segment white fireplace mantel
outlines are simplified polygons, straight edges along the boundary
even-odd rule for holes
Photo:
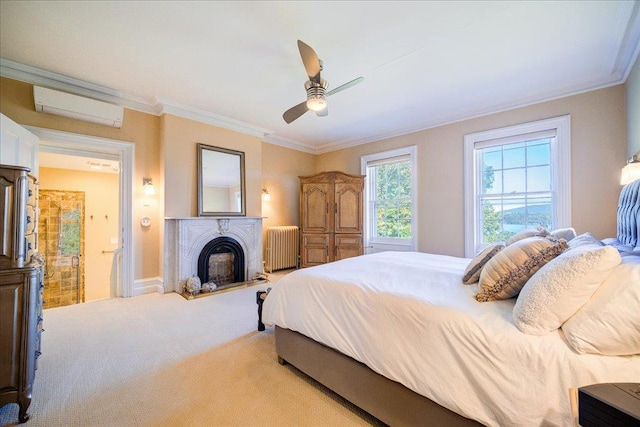
[[[217,237],[225,236],[234,238],[242,247],[245,257],[245,280],[251,280],[262,272],[262,217],[199,217],[165,218],[165,249],[164,264],[165,292],[182,292],[184,284],[188,278],[197,275],[197,264],[200,253],[206,244]]]

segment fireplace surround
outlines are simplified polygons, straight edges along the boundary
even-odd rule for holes
[[[165,249],[164,264],[165,292],[182,292],[187,279],[196,275],[203,279],[199,273],[199,263],[203,250],[206,254],[205,247],[218,239],[218,243],[224,242],[218,253],[233,253],[236,262],[240,252],[244,259],[240,267],[243,278],[242,282],[252,281],[262,274],[262,217],[187,217],[185,218],[165,218]],[[240,247],[233,249],[234,244]]]

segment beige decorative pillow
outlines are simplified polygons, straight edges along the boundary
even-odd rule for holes
[[[520,291],[530,277],[534,275],[540,268],[564,251],[567,247],[567,242],[563,240],[553,241],[540,237],[530,237],[515,242],[497,253],[494,257],[490,259],[481,271],[479,286],[475,299],[480,302],[507,299],[517,296]]]
[[[585,245],[567,251],[553,260],[543,267],[524,286],[513,309],[513,317],[516,327],[523,332],[530,335],[545,335],[557,329],[580,309],[592,296],[601,284],[621,262],[621,258],[617,250],[610,246]]]
[[[464,284],[470,284],[477,283],[480,277],[481,271],[485,264],[496,254],[506,246],[501,243],[495,243],[489,245],[474,257],[465,270],[462,280]]]
[[[506,241],[506,247],[518,241],[526,238],[535,237],[545,237],[550,234],[545,227],[541,226],[536,228],[528,229],[524,230],[517,233]]]

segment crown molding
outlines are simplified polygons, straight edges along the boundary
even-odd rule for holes
[[[2,58],[0,58],[0,76],[36,85],[44,86],[49,88],[63,91],[91,98],[118,105],[146,113],[155,114],[155,106],[150,102],[142,98],[122,93],[107,87],[87,82],[38,68],[22,64]]]
[[[351,139],[334,141],[319,146],[314,150],[314,154],[320,154],[365,144],[451,124],[480,117],[566,97],[625,83],[634,65],[640,59],[640,2],[635,1],[625,4],[620,13],[625,18],[620,20],[620,47],[617,53],[615,62],[609,75],[597,80],[577,82],[570,87],[522,98],[518,100],[461,111],[453,115],[439,117],[419,126],[406,128],[366,138]]]
[[[621,8],[621,14],[623,14],[625,19],[619,19],[620,23],[625,22],[625,25],[621,27],[619,31],[620,37],[620,47],[612,70],[612,74],[618,74],[622,75],[622,80],[625,82],[640,54],[640,3],[636,1],[628,3],[625,3],[623,8]]]
[[[637,3],[633,8],[616,64],[610,75],[603,79],[577,83],[567,89],[548,92],[510,102],[461,111],[454,115],[437,117],[417,127],[411,127],[369,137],[333,141],[319,146],[314,146],[276,135],[270,130],[206,111],[160,99],[147,100],[119,92],[112,89],[48,71],[0,58],[0,76],[32,84],[44,86],[112,103],[135,110],[154,115],[168,114],[204,123],[261,138],[263,141],[295,150],[317,155],[404,135],[475,118],[510,110],[624,83],[630,72],[640,50],[640,7]]]
[[[370,137],[340,140],[327,143],[319,146],[314,150],[314,154],[321,154],[387,139],[422,131],[463,121],[512,110],[584,93],[617,85],[624,83],[634,63],[630,62],[626,71],[620,70],[602,79],[576,83],[570,87],[518,99],[518,100],[471,109],[461,110],[455,114],[443,116],[432,116],[431,120],[418,126],[404,128]]]
[[[518,100],[460,111],[453,115],[434,117],[427,123],[369,137],[339,140],[316,146],[278,136],[270,130],[206,111],[160,99],[150,100],[122,93],[112,89],[48,71],[0,58],[0,76],[64,91],[116,104],[131,109],[154,115],[170,114],[261,138],[265,142],[316,155],[378,141],[501,112],[608,87],[625,82],[640,54],[640,2],[629,2],[620,11],[622,18],[618,36],[620,48],[617,53],[609,75],[597,80],[584,82],[577,82],[570,87],[522,98]]]
[[[156,99],[156,111],[158,115],[169,114],[189,119],[246,134],[264,139],[265,135],[274,132],[268,129],[256,126],[220,115],[192,107],[178,104],[162,99]]]
[[[317,148],[313,146],[296,141],[285,138],[271,133],[264,136],[263,141],[272,144],[281,146],[299,151],[306,152],[312,154],[320,154]]]
[[[273,134],[272,130],[256,126],[237,120],[188,106],[178,104],[162,99],[156,99],[150,100],[122,93],[107,87],[91,83],[38,68],[18,63],[4,58],[0,58],[0,76],[71,93],[107,102],[145,113],[156,115],[169,114],[220,127],[257,137],[263,138],[268,134]],[[291,148],[300,149],[306,148],[305,144],[290,140],[285,141]]]

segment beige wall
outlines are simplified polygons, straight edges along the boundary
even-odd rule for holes
[[[118,219],[119,183],[117,174],[107,173],[100,173],[65,170],[40,167],[39,172],[39,189],[47,190],[81,191],[85,193],[85,247],[82,255],[85,265],[85,301],[110,298],[110,276],[113,254],[109,253],[103,254],[102,250],[115,250],[119,245],[112,244],[110,239],[118,236]]]
[[[265,216],[264,225],[299,225],[298,200],[298,176],[329,170],[339,170],[355,174],[360,174],[360,156],[408,145],[418,145],[418,166],[419,250],[461,256],[464,248],[463,211],[463,138],[464,134],[567,114],[572,116],[572,221],[578,232],[590,231],[602,238],[615,235],[615,208],[620,189],[618,184],[620,169],[628,156],[627,152],[639,150],[637,139],[638,126],[630,125],[627,139],[627,109],[637,111],[638,63],[627,84],[473,119],[316,156],[263,142],[257,137],[166,114],[160,117],[125,109],[124,126],[118,129],[34,112],[32,85],[4,78],[0,79],[0,112],[21,124],[127,141],[135,144],[135,183],[134,230],[135,279],[162,277],[163,217],[187,217],[197,215],[196,144],[200,143],[245,151],[247,216]],[[152,178],[157,192],[150,206],[142,206],[142,178]],[[150,216],[153,224],[148,229],[137,226],[142,216]],[[261,188],[268,189],[272,197],[271,202],[261,202]]]
[[[640,151],[640,57],[639,55],[626,82],[627,95],[627,157],[630,157]]]
[[[163,156],[164,168],[165,204],[164,208],[166,217],[188,217],[197,216],[197,147],[198,143],[241,151],[245,152],[246,215],[257,217],[262,216],[260,199],[261,189],[262,167],[262,144],[260,138],[247,135],[187,119],[165,114],[161,117],[164,151]]]
[[[128,142],[135,144],[134,186],[134,231],[135,279],[140,279],[161,276],[162,249],[160,243],[162,223],[159,218],[163,218],[161,208],[157,202],[161,196],[162,189],[158,184],[162,182],[162,173],[160,167],[160,117],[125,109],[123,125],[121,129],[35,112],[32,85],[5,78],[0,78],[0,112],[20,124]],[[149,207],[143,207],[142,198],[142,181],[143,177],[152,178],[157,191],[161,192]],[[151,227],[143,228],[137,225],[143,216],[149,216],[152,221]]]
[[[571,115],[571,134],[572,224],[579,233],[589,231],[599,238],[616,236],[616,207],[620,190],[619,181],[620,169],[626,157],[625,89],[623,85],[613,87],[464,121],[347,149],[319,155],[317,163],[317,170],[342,170],[348,173],[360,173],[360,156],[399,147],[418,145],[418,205],[419,213],[418,236],[418,250],[426,252],[432,252],[460,256],[464,256],[464,230],[463,139],[465,134],[569,114]]]
[[[263,224],[265,229],[271,226],[290,225],[300,225],[299,218],[299,193],[300,189],[298,176],[313,174],[316,170],[316,156],[311,154],[263,142],[263,162],[262,188],[267,189],[271,196],[271,201],[262,202],[262,213],[265,218]]]

